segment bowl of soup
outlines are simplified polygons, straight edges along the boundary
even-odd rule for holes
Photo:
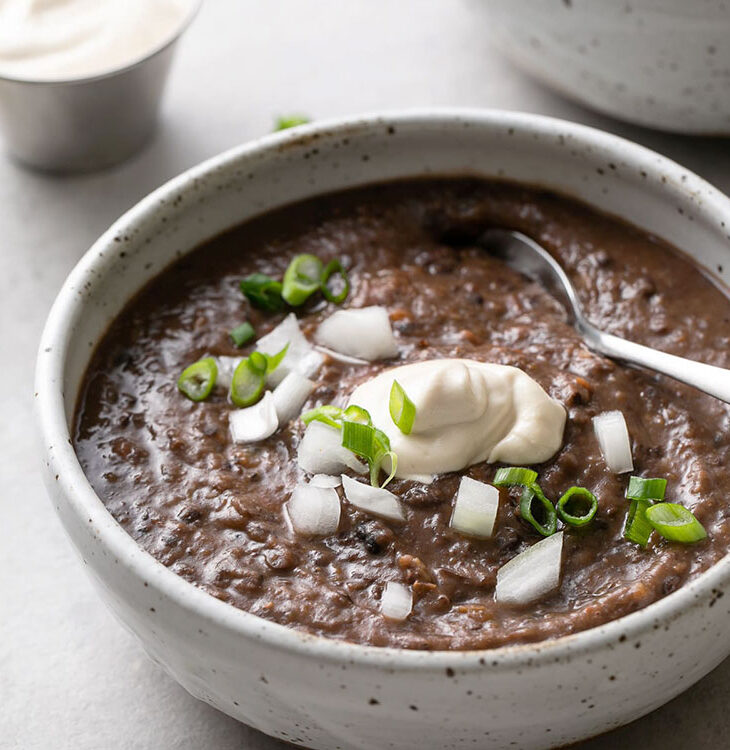
[[[694,359],[728,367],[729,200],[699,178],[654,152],[600,131],[541,116],[485,110],[433,110],[365,116],[306,126],[235,148],[175,178],[129,211],[94,244],[67,280],[49,316],[39,351],[35,393],[47,485],[60,519],[104,599],[152,657],[191,694],[269,735],[314,748],[418,747],[425,732],[436,746],[556,748],[634,720],[688,688],[730,653],[726,637],[730,533],[725,470],[730,454],[728,405],[654,373],[627,367],[588,350],[549,292],[489,254],[482,237],[491,227],[514,229],[535,238],[564,265],[592,322],[618,335]],[[672,512],[690,521],[672,529]]]

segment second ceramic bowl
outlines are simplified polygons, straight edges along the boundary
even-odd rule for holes
[[[635,0],[627,2],[594,0],[471,0],[485,16],[486,26],[503,52],[526,71],[558,91],[601,112],[633,123],[663,130],[704,135],[730,135],[730,5],[722,0],[691,2],[684,0]]]

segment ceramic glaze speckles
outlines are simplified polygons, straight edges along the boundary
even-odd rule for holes
[[[370,116],[314,125],[267,137],[214,158],[171,181],[133,208],[97,241],[69,277],[53,307],[40,345],[36,377],[36,408],[42,441],[46,482],[58,514],[105,601],[124,624],[138,636],[147,652],[193,695],[268,734],[304,746],[323,749],[420,748],[426,735],[434,748],[556,748],[629,722],[667,701],[707,673],[730,652],[728,640],[730,560],[725,559],[681,589],[645,609],[600,627],[553,641],[481,652],[432,652],[379,649],[315,637],[269,622],[220,602],[174,574],[142,550],[113,520],[84,477],[70,444],[68,428],[78,387],[95,343],[124,304],[163,267],[204,240],[267,209],[318,193],[392,178],[438,173],[474,173],[544,184],[616,214],[689,250],[700,264],[730,281],[729,200],[691,173],[652,152],[596,130],[534,115],[470,110],[447,110]],[[524,722],[524,704],[531,705],[531,722]]]

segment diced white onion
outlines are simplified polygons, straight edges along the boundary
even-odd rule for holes
[[[347,467],[359,473],[367,472],[367,466],[358,460],[353,453],[341,445],[342,431],[318,421],[313,421],[307,427],[299,445],[297,458],[300,468],[309,473],[339,474]]]
[[[411,613],[413,604],[412,591],[408,586],[397,582],[386,582],[381,599],[381,612],[383,616],[389,619],[397,621],[404,621]]]
[[[629,434],[624,415],[619,411],[608,411],[593,417],[593,424],[603,457],[609,469],[613,472],[618,474],[633,471],[633,464]]]
[[[259,402],[250,407],[234,410],[229,413],[229,426],[232,438],[235,443],[244,443],[255,442],[267,438],[277,430],[279,423],[272,393],[268,390]]]
[[[509,561],[498,570],[495,597],[498,602],[518,604],[528,603],[556,589],[560,582],[563,539],[563,532],[558,532],[533,545]]]
[[[287,352],[279,366],[267,376],[267,383],[272,387],[278,385],[291,370],[299,370],[298,365],[315,351],[301,331],[298,321],[294,313],[291,313],[275,328],[256,342],[256,350],[273,356],[279,352],[288,344]],[[315,374],[318,364],[312,372],[299,372],[306,377]],[[310,359],[310,367],[313,360]]]
[[[233,374],[242,359],[241,357],[220,356],[216,358],[218,369],[218,375],[216,381],[216,386],[225,390],[229,390],[232,382]]]
[[[323,354],[313,348],[309,352],[303,353],[299,359],[294,363],[294,370],[304,377],[310,378],[318,372],[324,360]]]
[[[489,538],[492,534],[499,506],[499,491],[494,486],[463,476],[458,489],[449,526],[466,535],[482,538]]]
[[[309,484],[319,487],[328,488],[333,488],[341,486],[341,477],[337,476],[320,473],[311,477]]]
[[[323,346],[317,346],[316,349],[332,358],[334,360],[349,364],[365,365],[369,364],[368,360],[343,354]]]
[[[342,481],[346,498],[354,506],[370,514],[395,521],[404,521],[405,517],[400,502],[394,494],[385,489],[372,486],[355,480],[348,476],[343,474]]]
[[[373,306],[369,307],[336,311],[320,325],[315,335],[316,342],[337,352],[370,361],[392,357],[397,354],[397,347],[387,311],[384,307]]]
[[[273,399],[279,422],[282,426],[299,415],[305,402],[314,389],[316,383],[294,371],[290,371],[273,392]]]
[[[339,497],[335,489],[300,484],[295,487],[287,504],[287,511],[292,527],[297,534],[304,536],[323,536],[336,533],[339,523],[341,508]]]

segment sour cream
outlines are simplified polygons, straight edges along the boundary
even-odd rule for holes
[[[410,477],[456,471],[484,461],[519,465],[540,463],[552,457],[561,447],[567,411],[559,402],[549,397],[539,384],[518,368],[463,359],[435,359],[393,368],[358,386],[351,395],[350,402],[368,410],[375,425],[388,435],[392,448],[398,455],[397,477]],[[389,396],[394,379],[398,381],[417,409],[411,434],[405,436],[393,422],[389,413]]]
[[[0,0],[0,75],[41,80],[59,80],[98,75],[120,68],[139,60],[174,37],[193,10],[195,0]]]

